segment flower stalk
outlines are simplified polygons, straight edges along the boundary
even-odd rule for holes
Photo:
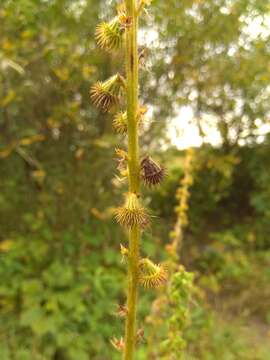
[[[104,112],[115,112],[112,123],[113,127],[118,134],[127,136],[128,151],[117,148],[116,153],[118,160],[118,169],[122,178],[117,178],[121,183],[128,179],[128,191],[125,196],[125,201],[123,205],[115,210],[115,217],[117,222],[128,230],[128,248],[120,244],[121,259],[128,267],[127,304],[119,306],[118,316],[125,319],[125,337],[113,337],[110,342],[114,348],[122,353],[124,360],[134,360],[135,348],[143,341],[144,333],[143,328],[138,329],[136,324],[138,289],[139,285],[145,288],[153,288],[161,286],[167,281],[167,272],[161,263],[157,265],[147,258],[141,259],[139,249],[142,231],[150,224],[150,215],[143,205],[140,192],[140,183],[142,178],[145,185],[152,186],[158,185],[164,177],[164,169],[155,162],[148,155],[140,160],[139,149],[139,129],[143,123],[144,116],[147,111],[147,107],[138,104],[138,73],[139,69],[138,32],[138,17],[144,7],[150,4],[151,0],[125,0],[118,8],[118,15],[109,23],[103,23],[97,26],[96,35],[97,43],[101,48],[110,52],[125,48],[125,79],[121,74],[117,74],[102,82],[98,81],[90,90],[90,95],[94,104]],[[126,108],[124,110],[121,99],[124,95]]]
[[[127,123],[128,145],[128,173],[129,191],[134,194],[138,195],[140,191],[140,170],[139,157],[138,134],[137,109],[138,109],[138,46],[137,42],[138,20],[136,5],[135,0],[125,0],[127,16],[131,18],[131,26],[126,29],[125,59],[126,65],[127,106]],[[140,257],[139,253],[140,235],[140,227],[137,225],[129,229],[129,246],[128,269],[128,288],[127,303],[128,313],[126,318],[125,331],[125,344],[123,358],[125,360],[132,360],[134,356],[136,341],[136,324],[137,302],[139,279],[139,261]]]

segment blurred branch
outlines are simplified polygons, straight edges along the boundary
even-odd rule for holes
[[[35,159],[26,152],[22,147],[18,146],[15,149],[15,151],[26,163],[32,167],[39,169],[42,169],[42,165]]]

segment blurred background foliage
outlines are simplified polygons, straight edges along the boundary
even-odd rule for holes
[[[125,235],[113,221],[112,210],[120,201],[121,188],[115,178],[114,148],[125,141],[113,133],[111,123],[107,116],[96,111],[89,101],[89,87],[98,79],[104,79],[117,69],[122,68],[124,60],[97,50],[94,39],[94,30],[98,22],[110,15],[113,1],[85,0],[2,0],[0,6],[0,169],[1,173],[0,214],[0,360],[93,360],[118,359],[119,355],[112,350],[109,340],[113,335],[120,336],[123,325],[114,315],[117,305],[124,301],[125,266],[121,262],[119,243],[125,243]],[[147,195],[147,201],[159,219],[145,235],[143,247],[148,254],[161,260],[166,258],[166,245],[175,222],[175,193],[182,175],[185,152],[171,145],[168,129],[183,105],[192,109],[203,143],[195,152],[194,184],[191,189],[189,216],[181,257],[186,268],[194,273],[197,298],[190,310],[190,320],[183,333],[187,343],[184,359],[229,360],[234,359],[269,360],[270,288],[270,185],[270,136],[261,133],[269,124],[270,95],[269,90],[270,55],[269,40],[269,3],[264,0],[169,0],[160,2],[154,0],[150,15],[143,19],[141,36],[149,49],[141,77],[141,100],[150,105],[150,114],[145,131],[141,139],[142,153],[150,147],[152,156],[159,158],[167,168],[168,175],[163,186]],[[157,339],[142,344],[137,359],[161,359],[158,348],[166,333],[162,320],[155,329],[147,323],[152,300],[160,297],[159,293],[146,294],[141,292],[140,317],[145,319],[146,339]],[[221,145],[214,147],[207,143],[207,127],[214,123]]]

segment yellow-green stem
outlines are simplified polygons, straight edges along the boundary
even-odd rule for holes
[[[134,193],[139,194],[140,180],[139,152],[138,145],[138,129],[136,117],[138,105],[138,54],[137,39],[138,23],[136,9],[136,0],[125,0],[127,15],[132,17],[132,25],[126,30],[126,47],[125,51],[127,89],[127,110],[128,132],[128,159],[129,181],[129,191]],[[140,243],[140,228],[136,226],[129,230],[129,250],[128,273],[128,283],[127,306],[128,310],[125,327],[125,344],[123,358],[125,360],[133,360],[134,356],[136,340],[136,321],[137,303],[138,281],[139,241]]]

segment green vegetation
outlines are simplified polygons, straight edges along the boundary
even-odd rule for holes
[[[270,242],[269,238],[270,220],[270,136],[261,134],[269,125],[269,26],[265,25],[270,11],[268,2],[264,0],[170,0],[161,2],[153,0],[150,9],[143,13],[139,39],[150,33],[145,49],[139,48],[141,104],[149,104],[150,110],[140,109],[145,120],[138,124],[142,159],[151,151],[151,156],[166,165],[166,176],[162,186],[144,191],[143,198],[153,217],[151,229],[144,229],[141,254],[175,264],[180,259],[182,266],[172,273],[166,286],[159,290],[141,291],[138,307],[138,329],[144,328],[145,337],[137,347],[136,359],[239,360],[269,360],[270,288]],[[2,0],[0,6],[0,185],[0,359],[7,360],[88,360],[120,359],[122,355],[111,346],[111,338],[123,336],[123,321],[116,316],[120,311],[118,304],[125,304],[126,273],[119,249],[119,243],[123,244],[122,253],[125,260],[126,236],[114,219],[115,207],[123,193],[122,178],[127,174],[120,163],[120,174],[116,175],[114,149],[124,142],[129,115],[121,105],[121,113],[113,116],[97,109],[89,100],[89,88],[95,84],[112,86],[105,81],[117,72],[116,97],[111,97],[105,106],[114,108],[120,94],[123,98],[124,50],[118,38],[123,34],[114,19],[116,3],[97,0]],[[189,198],[184,213],[187,218],[179,251],[173,257],[171,244],[175,234],[171,234],[179,218],[179,186],[186,178],[185,161],[187,152],[177,150],[168,140],[168,129],[181,106],[187,106],[195,113],[194,120],[204,141],[201,147],[193,149],[192,181],[188,186]],[[97,47],[95,37],[102,48],[109,45],[98,36],[109,19],[113,19],[106,31],[111,40],[108,52]],[[221,144],[215,147],[208,144],[207,131],[209,125],[215,127]],[[99,22],[103,25],[96,35],[95,30]]]

